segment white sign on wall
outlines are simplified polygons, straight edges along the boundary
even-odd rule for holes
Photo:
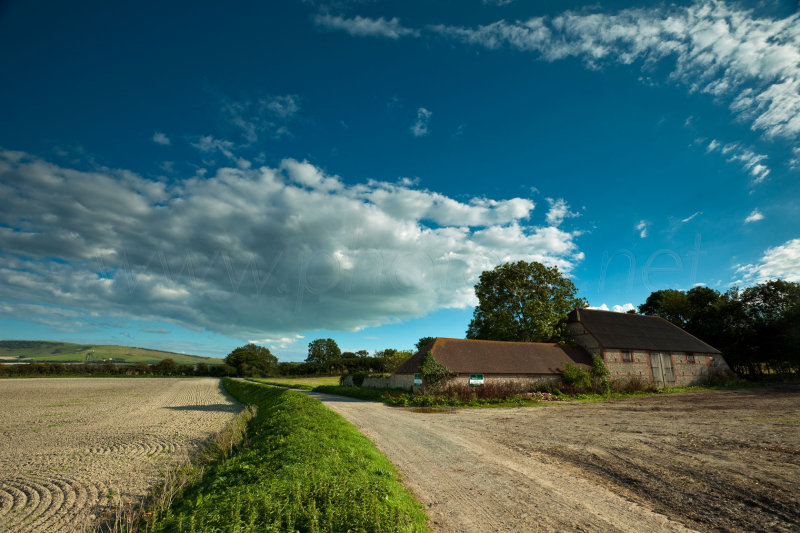
[[[422,375],[418,373],[414,374],[414,386],[422,386]]]

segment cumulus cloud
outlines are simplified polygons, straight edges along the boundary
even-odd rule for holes
[[[645,220],[641,220],[633,227],[639,234],[639,238],[646,238],[648,234],[648,227],[650,223]]]
[[[159,132],[155,132],[152,138],[153,142],[160,145],[166,146],[171,144],[171,140],[163,133]]]
[[[360,37],[382,37],[395,40],[402,36],[415,36],[419,35],[419,31],[408,28],[402,26],[398,18],[385,19],[383,17],[376,19],[366,17],[356,16],[352,18],[344,18],[340,16],[325,14],[317,14],[314,19],[315,24],[320,27],[330,30],[337,30],[344,31],[353,36]]]
[[[215,173],[164,182],[148,179],[126,170],[81,171],[63,167],[22,152],[0,151],[0,196],[11,200],[0,212],[0,302],[29,302],[103,316],[127,317],[205,329],[241,338],[279,340],[316,329],[356,329],[423,315],[441,308],[458,308],[475,304],[473,286],[481,272],[507,260],[539,261],[569,272],[583,257],[575,242],[578,233],[528,222],[535,207],[531,200],[475,198],[462,201],[418,187],[411,181],[346,184],[341,178],[305,161],[287,159],[275,168],[218,168]],[[212,151],[233,150],[210,137],[198,141],[198,149]]]
[[[749,223],[759,221],[763,219],[764,215],[756,208],[746,217],[745,222],[745,223]]]
[[[766,250],[758,263],[754,264],[740,265],[736,267],[736,272],[744,277],[734,283],[756,284],[775,279],[783,279],[787,281],[800,282],[800,238],[790,240],[783,244]]]
[[[565,218],[571,218],[580,216],[580,213],[569,211],[569,206],[564,199],[557,199],[547,198],[550,208],[546,216],[546,220],[549,225],[558,226],[562,223]]]
[[[304,338],[303,335],[296,334],[294,335],[275,338],[268,338],[249,340],[248,343],[266,345],[272,349],[284,349]]]
[[[412,134],[416,137],[423,137],[430,134],[429,126],[432,115],[432,112],[422,107],[417,110],[416,122],[410,127]]]
[[[626,303],[622,305],[614,305],[611,309],[604,303],[599,306],[594,307],[590,306],[589,309],[593,309],[600,310],[617,312],[622,313],[627,313],[628,311],[635,310],[634,304],[630,303]]]
[[[555,61],[572,57],[579,58],[590,68],[596,69],[607,63],[638,64],[650,74],[654,65],[670,61],[670,79],[684,85],[691,92],[707,93],[726,103],[732,112],[768,137],[796,138],[800,132],[800,12],[782,19],[757,17],[752,10],[717,0],[707,2],[696,2],[688,6],[664,5],[648,8],[629,8],[611,14],[568,11],[554,17],[536,17],[523,21],[510,22],[503,20],[475,27],[441,25],[431,26],[430,30],[447,37],[491,49],[506,47],[537,54],[544,61]]]

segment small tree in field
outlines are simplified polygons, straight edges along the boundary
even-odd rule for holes
[[[269,375],[273,371],[277,365],[277,358],[266,348],[251,343],[233,350],[225,359],[225,363],[236,369],[236,374],[240,376],[246,375],[261,376]]]

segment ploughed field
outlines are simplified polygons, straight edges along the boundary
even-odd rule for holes
[[[216,378],[179,379],[175,378],[61,378],[57,379],[0,379],[0,531],[45,532],[91,530],[98,517],[124,502],[138,501],[159,478],[159,474],[174,462],[184,460],[189,452],[218,430],[238,412],[239,406],[225,394]]]
[[[786,531],[800,531],[800,390],[703,391],[658,395],[598,403],[557,403],[527,408],[438,410],[399,408],[310,392],[353,423],[401,470],[406,485],[425,506],[435,531],[460,532],[515,531]]]

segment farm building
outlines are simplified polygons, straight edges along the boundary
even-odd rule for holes
[[[449,382],[477,385],[502,381],[529,381],[533,383],[558,380],[565,364],[571,363],[588,369],[591,364],[591,357],[583,348],[549,343],[530,343],[456,339],[439,337],[408,359],[393,374],[395,386],[406,388],[411,388],[414,383],[415,375],[419,386],[419,368],[423,357],[429,350],[435,360],[455,374]]]
[[[703,381],[710,373],[731,371],[718,350],[664,319],[657,317],[587,309],[576,309],[569,315],[567,327],[576,342],[590,353],[602,355],[612,379],[636,376],[653,381],[658,387],[695,384]]]

